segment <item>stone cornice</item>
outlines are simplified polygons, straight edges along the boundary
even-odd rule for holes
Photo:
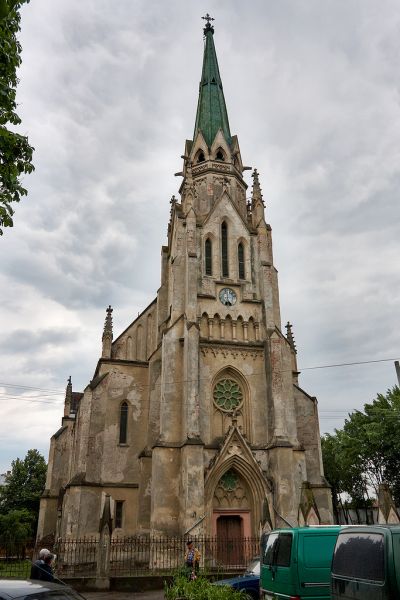
[[[255,342],[247,343],[215,340],[209,341],[200,340],[200,350],[203,356],[210,354],[215,357],[219,355],[226,357],[227,355],[238,356],[242,358],[250,357],[254,359],[264,356],[264,348],[262,342]]]
[[[135,488],[135,489],[139,488],[139,484],[135,483],[125,483],[103,482],[90,482],[83,480],[84,481],[74,483],[74,482],[69,483],[66,485],[66,489],[73,487],[78,487],[111,488],[117,488],[121,489],[128,488]]]

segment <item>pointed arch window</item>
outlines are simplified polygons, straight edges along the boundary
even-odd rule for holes
[[[120,416],[119,439],[119,444],[123,444],[127,443],[127,436],[128,414],[128,406],[127,402],[123,402],[120,407]]]
[[[238,269],[239,279],[245,279],[245,269],[244,250],[244,246],[242,242],[241,241],[238,245]]]
[[[219,148],[216,154],[216,160],[220,161],[224,161],[225,159],[225,157],[223,151],[220,149]]]
[[[212,275],[212,243],[210,239],[211,238],[207,238],[205,242],[205,274],[208,275]]]
[[[203,151],[200,151],[198,154],[197,159],[197,163],[200,163],[205,161],[205,156]]]
[[[228,228],[226,222],[223,222],[221,226],[221,248],[222,270],[222,277],[229,277],[228,249]]]

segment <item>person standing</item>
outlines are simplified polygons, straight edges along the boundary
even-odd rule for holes
[[[30,575],[30,579],[35,579],[45,581],[54,581],[53,569],[52,568],[52,562],[55,556],[47,549],[41,549],[39,553],[39,557],[32,565]]]
[[[188,572],[188,576],[191,580],[196,578],[199,568],[200,561],[201,555],[198,549],[194,545],[192,540],[187,540],[187,548],[185,554],[185,565]]]

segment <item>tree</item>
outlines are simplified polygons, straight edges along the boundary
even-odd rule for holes
[[[332,488],[332,498],[335,515],[337,522],[339,519],[339,510],[342,509],[345,515],[344,505],[342,501],[342,497],[344,493],[348,495],[352,504],[361,506],[365,504],[364,495],[365,483],[362,468],[360,462],[354,461],[346,450],[343,431],[336,430],[335,435],[329,434],[322,436],[321,442],[324,470],[325,476]]]
[[[10,542],[22,543],[34,535],[35,520],[34,515],[25,509],[21,510],[13,510],[4,515],[0,514],[0,538],[3,542],[1,543]]]
[[[14,202],[19,202],[22,196],[27,195],[27,190],[21,185],[21,174],[31,173],[34,169],[32,158],[34,148],[29,145],[28,138],[10,130],[5,126],[21,124],[21,120],[17,113],[16,88],[19,81],[17,77],[17,70],[21,63],[21,55],[22,47],[16,36],[20,30],[20,10],[23,4],[27,3],[31,0],[0,0],[0,235],[3,235],[3,227],[12,227],[14,210],[11,205]]]
[[[34,517],[36,523],[39,511],[40,498],[45,486],[46,472],[47,466],[44,458],[37,450],[33,449],[28,451],[26,457],[22,460],[18,458],[13,461],[10,473],[6,475],[4,485],[0,490],[0,515],[7,515],[13,511],[19,511],[24,510]]]
[[[355,411],[350,414],[341,430],[336,430],[334,435],[325,435],[322,439],[323,458],[326,478],[332,486],[333,500],[339,502],[340,494],[344,492],[348,494],[352,502],[358,507],[365,506],[365,502],[369,500],[371,493],[378,495],[378,488],[381,483],[388,483],[396,503],[400,505],[400,388],[396,386],[387,391],[386,395],[379,394],[373,402],[364,405],[364,411]]]

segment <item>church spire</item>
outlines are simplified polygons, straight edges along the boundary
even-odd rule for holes
[[[208,22],[204,28],[205,42],[203,61],[202,77],[199,88],[199,95],[195,126],[194,135],[194,140],[200,129],[208,146],[211,147],[218,130],[222,129],[223,133],[228,144],[231,144],[231,136],[226,106],[224,97],[223,90],[213,38],[214,29],[210,22],[214,20],[208,13],[205,17],[201,17]]]

